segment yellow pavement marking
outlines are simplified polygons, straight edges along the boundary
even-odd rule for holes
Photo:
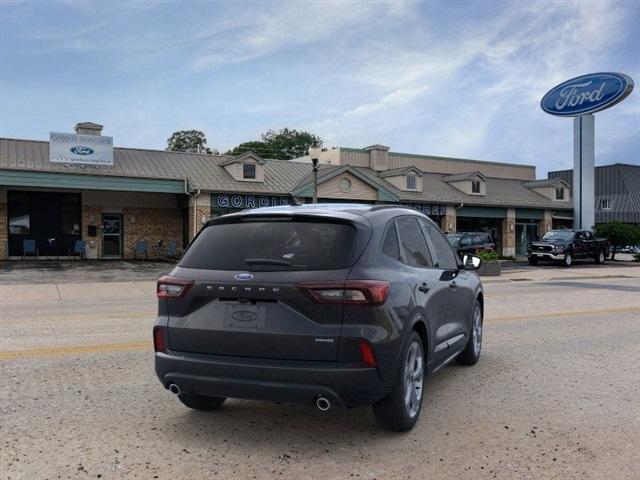
[[[151,341],[143,341],[123,343],[111,343],[92,345],[81,345],[57,347],[47,347],[31,349],[6,351],[0,351],[0,360],[5,360],[22,359],[40,357],[59,356],[89,353],[103,352],[124,351],[145,350],[154,348]]]
[[[151,340],[143,341],[121,343],[110,343],[91,345],[83,345],[52,347],[45,347],[32,349],[0,351],[0,360],[28,359],[31,358],[72,355],[88,353],[124,351],[149,350],[153,348]],[[581,315],[608,314],[617,313],[640,312],[640,306],[616,308],[557,312],[535,315],[512,316],[498,317],[490,317],[486,319],[487,323],[506,321],[526,320],[565,317]]]
[[[500,321],[523,320],[536,319],[541,319],[572,316],[583,315],[606,314],[636,312],[640,312],[640,306],[635,306],[631,307],[627,307],[604,309],[578,310],[574,311],[556,312],[543,314],[516,316],[494,317],[486,317],[486,323],[490,323]]]
[[[152,312],[129,313],[97,315],[93,314],[79,315],[49,316],[41,316],[13,319],[4,318],[0,313],[0,321],[7,322],[14,322],[16,323],[28,321],[66,321],[89,320],[98,320],[103,319],[107,320],[130,319],[148,318],[152,319],[157,316],[157,312]]]

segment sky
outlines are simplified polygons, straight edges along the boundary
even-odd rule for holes
[[[0,137],[48,140],[49,131],[70,132],[77,122],[90,121],[104,125],[103,134],[113,136],[115,146],[163,149],[172,131],[196,128],[206,133],[208,144],[222,152],[244,141],[257,140],[263,131],[287,127],[309,131],[322,137],[325,146],[362,147],[377,143],[390,146],[392,151],[536,165],[539,179],[546,177],[546,171],[573,167],[573,121],[543,113],[538,104],[544,93],[558,83],[581,74],[603,71],[620,71],[640,82],[640,0],[603,1],[427,2],[326,1],[322,2],[90,1],[0,1]],[[596,114],[596,164],[627,163],[640,164],[640,86],[622,103]]]

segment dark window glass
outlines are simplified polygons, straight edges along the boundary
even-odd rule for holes
[[[472,181],[472,193],[480,193],[481,191],[480,185],[480,181]]]
[[[400,218],[397,224],[399,229],[402,248],[408,265],[415,267],[432,267],[432,261],[425,238],[419,226],[416,218]]]
[[[256,177],[256,165],[252,163],[244,163],[243,166],[243,178],[248,179],[255,179]]]
[[[288,221],[252,221],[248,222],[215,225],[205,228],[186,252],[180,264],[182,267],[218,270],[278,271],[283,270],[323,270],[344,268],[348,267],[356,230],[350,225],[332,223]]]
[[[561,200],[564,199],[564,188],[556,188],[556,198],[557,200]]]
[[[9,225],[9,234],[16,234],[25,235],[30,233],[30,223],[29,204],[10,204]]]
[[[392,223],[389,228],[386,234],[383,244],[383,253],[392,258],[396,260],[400,260],[400,256],[399,247],[395,225],[396,224]]]
[[[482,235],[474,235],[472,239],[473,246],[474,245],[482,245],[484,242],[484,236]]]
[[[432,244],[438,261],[439,268],[447,270],[456,270],[458,267],[457,257],[446,238],[437,227],[425,221],[423,222]]]
[[[460,242],[460,245],[464,247],[471,246],[472,242],[472,238],[470,235],[466,235],[464,236],[463,236]]]
[[[81,217],[80,206],[71,204],[69,205],[62,204],[60,208],[61,212],[61,234],[66,235],[80,235],[80,219]]]
[[[414,175],[407,175],[406,178],[406,188],[409,189],[413,190],[416,189],[416,176]]]

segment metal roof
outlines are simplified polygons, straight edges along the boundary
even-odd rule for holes
[[[443,181],[448,182],[454,182],[467,180],[471,180],[477,178],[486,179],[485,175],[478,171],[473,171],[475,172],[471,172],[449,175],[443,176]]]
[[[187,180],[191,188],[214,192],[237,193],[291,194],[312,183],[312,166],[307,163],[266,159],[264,163],[264,182],[236,181],[222,165],[237,157],[131,148],[114,148],[114,166],[75,165],[49,162],[49,142],[0,138],[0,169],[19,171],[44,172],[54,172],[79,175],[181,180]],[[377,172],[369,168],[344,165],[333,166],[321,165],[318,174],[319,183],[343,171],[351,171],[385,195],[383,200],[406,202],[423,202],[474,205],[524,207],[559,209],[572,209],[571,203],[553,201],[527,188],[523,180],[486,177],[486,195],[467,195],[446,182],[452,175],[422,172],[423,190],[419,192],[401,190],[384,179],[382,172]],[[640,186],[640,173],[636,173],[633,182]],[[465,176],[477,176],[478,172],[470,172]],[[640,206],[640,193],[636,193],[636,199]]]

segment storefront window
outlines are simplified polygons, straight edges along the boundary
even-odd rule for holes
[[[26,235],[30,233],[31,220],[30,215],[30,198],[28,194],[19,192],[10,192],[8,200],[9,200],[9,233],[15,235]]]

